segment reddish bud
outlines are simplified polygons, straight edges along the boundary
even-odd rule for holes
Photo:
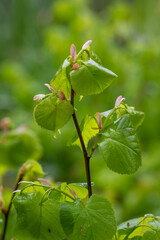
[[[77,198],[78,200],[78,197],[72,188],[69,187],[70,192],[72,193],[76,200]]]
[[[72,70],[76,70],[79,69],[79,64],[77,63],[75,63],[72,68]]]
[[[116,107],[118,107],[123,100],[124,100],[126,99],[121,96],[120,96],[116,99],[115,106]]]
[[[88,40],[82,47],[82,49],[87,49],[85,48],[89,47],[92,42],[92,40]]]
[[[70,53],[72,60],[72,62],[75,62],[76,58],[76,48],[74,44],[72,44],[70,48]]]
[[[8,132],[10,123],[10,119],[6,117],[7,118],[3,118],[0,122],[0,127],[3,131],[5,135],[7,132]]]
[[[65,101],[65,96],[63,92],[64,91],[59,90],[58,93],[59,99],[63,101],[64,99]]]
[[[7,214],[7,210],[4,206],[2,209],[2,212],[5,216]]]
[[[37,94],[39,95],[35,95],[33,98],[34,101],[39,100],[44,98],[46,96],[43,94]]]
[[[99,130],[103,129],[102,128],[102,119],[100,113],[98,111],[97,115],[97,119]]]
[[[54,187],[46,180],[42,178],[38,178],[39,181],[52,188]]]
[[[56,93],[56,90],[50,85],[46,83],[47,84],[43,84],[47,87],[48,87],[48,88],[51,92]]]

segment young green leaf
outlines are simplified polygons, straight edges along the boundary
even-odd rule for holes
[[[69,98],[71,92],[71,88],[69,80],[67,75],[69,74],[67,73],[69,69],[69,67],[71,71],[70,64],[70,63],[66,58],[62,66],[57,72],[53,79],[50,81],[50,85],[57,91],[59,90],[63,91],[67,99],[68,99],[68,96]]]
[[[96,62],[90,58],[88,61],[83,61],[79,69],[71,71],[70,74],[70,76],[71,84],[75,92],[81,95],[89,95],[98,94],[105,90],[112,82],[114,80],[112,79],[118,76],[111,71],[106,68],[103,67]]]
[[[82,134],[83,139],[86,147],[87,147],[89,140],[99,132],[98,125],[96,118],[92,117],[91,117],[87,115],[82,122],[80,126],[80,127]],[[79,140],[77,132],[76,134],[75,132],[74,136],[73,136],[71,141],[70,141],[72,145],[77,145],[81,148],[80,140]]]
[[[34,112],[34,116],[36,121],[40,126],[49,130],[53,130],[55,132],[59,129],[63,127],[68,121],[72,115],[73,111],[73,108],[69,101],[61,101],[54,95],[52,94],[48,96],[40,101],[35,107]]]
[[[34,132],[33,132],[26,127],[22,126],[19,127],[19,128],[9,131],[7,135],[4,135],[0,137],[1,144],[0,145],[0,151],[1,161],[5,166],[9,166],[13,168],[18,167],[27,160],[30,159],[38,160],[41,156],[42,152],[42,148],[37,137]]]
[[[84,205],[80,199],[78,199],[74,202],[73,203],[65,202],[61,205],[60,212],[60,217],[61,223],[66,234],[69,239],[70,240],[83,240],[81,239],[89,240],[93,239],[98,240],[104,239],[111,240],[116,230],[116,223],[113,210],[111,205],[108,201],[108,200],[103,197],[99,195],[92,195],[85,207]]]
[[[131,174],[135,172],[139,167],[141,164],[141,152],[138,138],[133,127],[129,116],[125,115],[120,118],[117,122],[108,127],[105,133],[102,133],[102,139],[99,145],[100,152],[101,152],[103,157],[106,162],[108,167],[112,170],[118,173],[125,174]]]
[[[39,191],[35,191],[37,192],[19,194],[15,197],[13,201],[17,214],[17,218],[15,222],[15,235],[14,237],[18,240],[45,240],[43,239],[51,240],[55,239],[57,240],[61,240],[65,238],[65,234],[64,233],[60,223],[59,211],[60,207],[60,203],[53,198],[51,194],[50,195],[48,199],[42,203],[41,200],[43,196],[43,193]]]

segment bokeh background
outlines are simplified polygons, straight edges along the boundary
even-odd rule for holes
[[[94,183],[94,191],[107,197],[113,204],[119,222],[148,213],[160,215],[160,84],[160,0],[94,0],[47,0],[0,0],[0,119],[7,117],[11,119],[10,128],[16,128],[23,124],[27,126],[29,133],[38,139],[38,153],[29,155],[30,147],[23,153],[21,146],[10,141],[6,147],[0,140],[0,168],[1,182],[7,187],[12,187],[19,167],[28,157],[37,160],[42,164],[47,177],[57,182],[85,182],[84,162],[82,153],[78,147],[66,147],[67,143],[74,130],[72,119],[62,130],[62,134],[55,139],[52,133],[38,127],[34,121],[32,112],[35,104],[32,100],[33,96],[39,93],[47,93],[48,89],[43,85],[50,81],[60,66],[62,62],[69,54],[70,45],[74,43],[79,51],[88,39],[93,39],[92,48],[102,60],[104,66],[116,73],[118,77],[110,87],[101,94],[96,96],[84,97],[80,103],[77,99],[77,114],[80,122],[86,114],[92,114],[105,111],[113,107],[116,98],[120,95],[126,97],[128,105],[134,105],[137,110],[145,111],[145,120],[142,126],[138,131],[143,154],[143,164],[136,174],[129,176],[119,175],[109,170],[97,150],[91,160],[91,176]],[[8,154],[3,150],[8,148]]]

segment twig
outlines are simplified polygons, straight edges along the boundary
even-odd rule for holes
[[[85,167],[87,180],[88,188],[89,198],[92,194],[91,180],[90,173],[90,167],[89,165],[90,161],[90,157],[87,152],[84,142],[81,132],[78,122],[75,112],[75,109],[72,115],[76,129],[78,134],[82,149],[85,161]],[[71,86],[71,103],[74,109],[74,91]]]
[[[2,235],[2,240],[5,240],[6,233],[7,229],[9,216],[12,205],[12,202],[14,197],[16,193],[15,191],[18,189],[19,183],[21,181],[22,181],[24,175],[22,174],[21,173],[14,189],[11,199],[9,204],[8,209],[4,209],[2,210],[5,217],[4,227]]]

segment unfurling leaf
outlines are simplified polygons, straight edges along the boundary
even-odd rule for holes
[[[92,40],[88,40],[82,47],[82,49],[87,49],[85,48],[89,47],[92,42]]]

